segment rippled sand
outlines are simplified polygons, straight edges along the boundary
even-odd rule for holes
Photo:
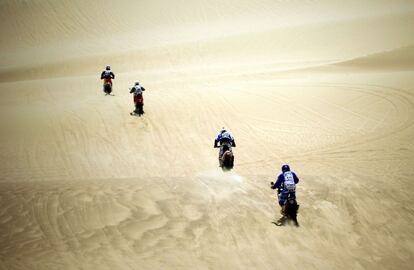
[[[0,5],[0,50],[0,269],[411,269],[414,262],[414,196],[414,4],[409,1],[235,1],[144,1],[4,1]],[[277,227],[270,223],[280,216],[275,193],[269,187],[283,163],[289,163],[301,180],[297,190],[300,227]],[[236,137],[235,170],[224,174],[218,167],[217,150],[212,147],[214,138],[223,125]],[[145,88],[145,115],[141,118],[129,116],[134,106],[128,89],[137,79]],[[98,74],[110,63],[116,75],[113,96],[104,96]]]

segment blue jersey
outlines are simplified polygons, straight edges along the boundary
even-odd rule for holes
[[[231,133],[226,131],[226,132],[221,133],[217,136],[216,141],[217,142],[221,142],[223,140],[227,140],[231,142],[235,140],[233,138],[231,134]]]
[[[281,173],[278,177],[276,183],[271,187],[274,189],[279,188],[283,188],[284,190],[295,191],[295,186],[299,181],[299,179],[295,173],[291,171],[286,171],[288,172]]]

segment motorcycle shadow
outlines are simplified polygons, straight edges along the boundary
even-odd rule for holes
[[[297,227],[301,227],[300,226],[297,220],[296,221],[292,219],[284,217],[283,217],[277,221],[270,222],[273,224],[277,226],[284,226],[288,225]]]
[[[228,172],[232,170],[234,168],[232,167],[221,166],[222,171],[224,172]]]

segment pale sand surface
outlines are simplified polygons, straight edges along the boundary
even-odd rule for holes
[[[412,269],[414,262],[414,2],[410,1],[147,1],[1,1],[0,6],[0,151],[0,269]],[[268,188],[283,163],[289,163],[301,179],[297,194],[300,205],[299,227],[277,227],[270,223],[280,216],[274,192]],[[217,149],[213,149],[213,139],[223,125],[233,132],[237,142],[235,169],[225,174],[218,168]],[[128,88],[138,79],[145,88],[145,117],[139,118],[129,116],[133,106]],[[103,96],[99,74],[106,64],[111,64],[116,75],[113,97]]]

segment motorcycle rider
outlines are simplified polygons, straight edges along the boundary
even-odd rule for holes
[[[104,80],[103,86],[104,85],[107,83],[109,83],[111,86],[112,89],[112,79],[115,79],[115,75],[114,74],[111,70],[110,64],[109,66],[108,64],[103,72],[102,70],[101,76],[101,80]]]
[[[143,91],[145,91],[145,88],[140,85],[138,81],[136,82],[135,82],[134,86],[130,88],[130,93],[133,93],[134,95],[134,100],[135,108],[134,113],[139,114],[140,107],[139,109],[139,107],[141,103],[143,107]],[[142,106],[141,112],[143,115],[144,111]]]
[[[231,133],[228,131],[223,127],[222,129],[216,138],[214,143],[214,147],[216,148],[220,147],[219,156],[219,162],[224,152],[224,149],[225,147],[229,149],[230,151],[231,147],[236,147],[235,141]],[[218,146],[218,143],[220,143],[220,146]]]
[[[282,219],[285,215],[285,206],[286,202],[289,197],[294,198],[296,198],[295,190],[296,188],[296,184],[298,184],[299,180],[299,179],[296,174],[292,171],[290,169],[289,165],[286,164],[281,167],[282,172],[278,177],[276,182],[275,183],[271,182],[271,188],[274,189],[278,189],[279,203],[281,207],[281,214],[283,215]]]

